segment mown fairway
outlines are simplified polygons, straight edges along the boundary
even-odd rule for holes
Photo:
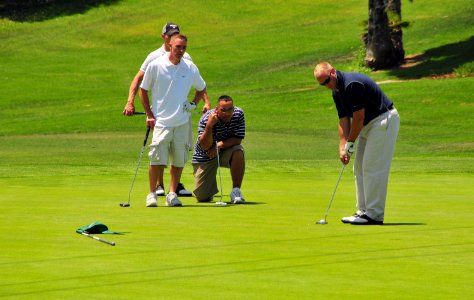
[[[363,19],[367,18],[367,1],[273,1],[218,2],[214,1],[119,1],[73,14],[48,18],[40,22],[14,22],[7,19],[0,20],[0,91],[0,199],[2,214],[0,225],[0,299],[380,299],[473,299],[472,275],[474,271],[473,202],[474,186],[473,77],[444,76],[460,68],[472,66],[474,59],[474,8],[471,1],[403,1],[403,18],[412,24],[404,33],[406,55],[426,54],[430,58],[410,68],[371,73],[383,89],[394,102],[401,116],[401,127],[390,179],[385,226],[360,227],[342,224],[339,218],[353,213],[355,202],[352,170],[346,167],[328,218],[329,225],[314,224],[323,217],[340,171],[337,149],[337,115],[328,91],[316,87],[311,71],[319,60],[327,60],[340,70],[355,70]],[[182,198],[184,208],[166,208],[162,197],[157,208],[144,208],[147,186],[146,155],[136,179],[131,208],[119,208],[119,202],[126,202],[146,129],[143,117],[126,118],[121,115],[130,82],[146,55],[161,45],[159,34],[166,21],[175,21],[189,37],[189,51],[206,81],[213,102],[221,94],[230,94],[245,111],[247,124],[246,148],[247,168],[243,191],[249,205],[220,207],[196,203],[195,198]],[[76,229],[97,220],[104,222],[111,230],[129,232],[124,235],[101,235],[117,244],[114,248],[75,233]],[[224,200],[228,201],[231,175],[223,168]],[[193,183],[191,166],[184,169],[182,180],[189,189]]]

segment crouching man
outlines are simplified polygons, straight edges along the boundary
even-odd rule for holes
[[[213,196],[218,192],[216,176],[219,161],[222,167],[230,168],[233,187],[230,195],[231,203],[238,204],[243,204],[245,200],[240,190],[245,172],[245,167],[244,150],[241,143],[245,135],[245,122],[243,110],[234,106],[233,99],[229,96],[224,95],[218,98],[218,104],[216,108],[209,111],[201,117],[198,128],[198,136],[192,160],[194,171],[195,185],[194,194],[199,202],[208,202],[213,200]]]

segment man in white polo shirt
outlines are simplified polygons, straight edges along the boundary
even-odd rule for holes
[[[148,54],[148,55],[135,76],[130,85],[128,99],[123,111],[123,115],[128,116],[133,116],[135,112],[134,100],[148,65],[154,60],[164,55],[170,51],[170,41],[172,36],[180,33],[180,29],[178,25],[174,23],[168,22],[163,27],[161,36],[163,40],[163,45],[156,50]],[[156,192],[157,196],[165,196],[164,185],[164,181],[163,176],[157,179]],[[185,189],[184,184],[179,183],[177,192],[179,196],[192,196],[192,192]],[[203,99],[205,103],[202,109],[202,113],[207,112],[210,108],[210,102],[207,93],[203,93]],[[192,120],[190,116],[189,120],[190,124],[189,141],[190,149],[192,149],[193,142],[192,131]],[[188,53],[184,53],[183,58],[192,61],[191,57]]]
[[[170,51],[170,44],[171,37],[175,34],[179,34],[180,30],[178,25],[173,23],[166,23],[163,28],[161,36],[163,40],[163,45],[159,48],[148,54],[148,55],[135,76],[130,85],[129,94],[126,105],[123,111],[123,115],[128,116],[133,116],[135,109],[134,103],[135,97],[142,81],[147,67],[152,61],[164,55]],[[186,52],[182,58],[192,61],[191,56]]]
[[[206,85],[194,63],[183,58],[187,47],[187,40],[186,36],[179,34],[172,37],[170,43],[170,52],[156,59],[149,64],[145,72],[140,91],[140,97],[147,116],[147,126],[154,128],[154,132],[149,154],[150,161],[149,174],[149,182],[150,192],[147,196],[146,203],[148,207],[157,206],[157,198],[155,191],[157,179],[163,175],[164,169],[168,164],[168,157],[171,158],[170,176],[171,175],[169,192],[166,198],[166,206],[181,206],[182,204],[178,198],[176,192],[177,186],[180,181],[183,168],[188,158],[189,147],[188,143],[189,135],[189,116],[206,91]],[[196,91],[193,101],[188,104],[187,97],[192,86]],[[152,91],[152,109],[150,105],[148,91]]]

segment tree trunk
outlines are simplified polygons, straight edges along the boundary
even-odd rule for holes
[[[389,26],[391,30],[391,37],[393,48],[394,54],[394,58],[397,65],[403,62],[405,53],[403,46],[403,41],[402,39],[403,35],[401,23],[402,18],[401,15],[401,0],[388,0],[387,7],[387,11],[389,19]]]
[[[394,26],[395,30],[391,29],[387,12],[390,6],[390,15],[396,15],[401,16],[401,4],[400,0],[369,0],[369,13],[368,30],[366,44],[366,55],[365,60],[367,65],[374,69],[386,69],[400,64],[404,58],[404,54],[402,40],[402,31],[400,26]],[[396,21],[396,25],[401,22]]]

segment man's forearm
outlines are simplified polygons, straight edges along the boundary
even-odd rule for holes
[[[214,144],[213,137],[213,130],[212,126],[210,126],[206,125],[206,127],[203,133],[200,138],[200,144],[201,148],[205,150],[209,150],[213,145]]]
[[[132,105],[134,104],[134,100],[137,93],[142,80],[144,75],[144,73],[143,71],[139,71],[135,76],[130,85],[129,90],[129,94],[127,102]]]
[[[339,133],[340,143],[339,147],[340,149],[344,149],[345,144],[347,141],[349,134],[351,126],[351,122],[349,117],[344,117],[339,120],[338,133]]]
[[[219,148],[223,149],[227,149],[232,147],[236,145],[240,145],[242,140],[243,139],[233,137],[219,142],[218,144]]]
[[[207,96],[206,89],[205,87],[202,91],[198,91],[196,90],[194,97],[192,101],[193,102],[196,104],[198,104],[201,99],[202,99],[204,94],[206,94]]]
[[[347,141],[351,142],[355,142],[355,141],[359,135],[363,127],[364,120],[365,116],[365,111],[366,110],[362,109],[361,110],[354,112],[350,128],[350,130],[349,134],[347,138]]]
[[[149,117],[153,116],[153,114],[150,107],[149,99],[148,95],[148,91],[141,88],[140,91],[140,99],[143,107],[146,113]]]

